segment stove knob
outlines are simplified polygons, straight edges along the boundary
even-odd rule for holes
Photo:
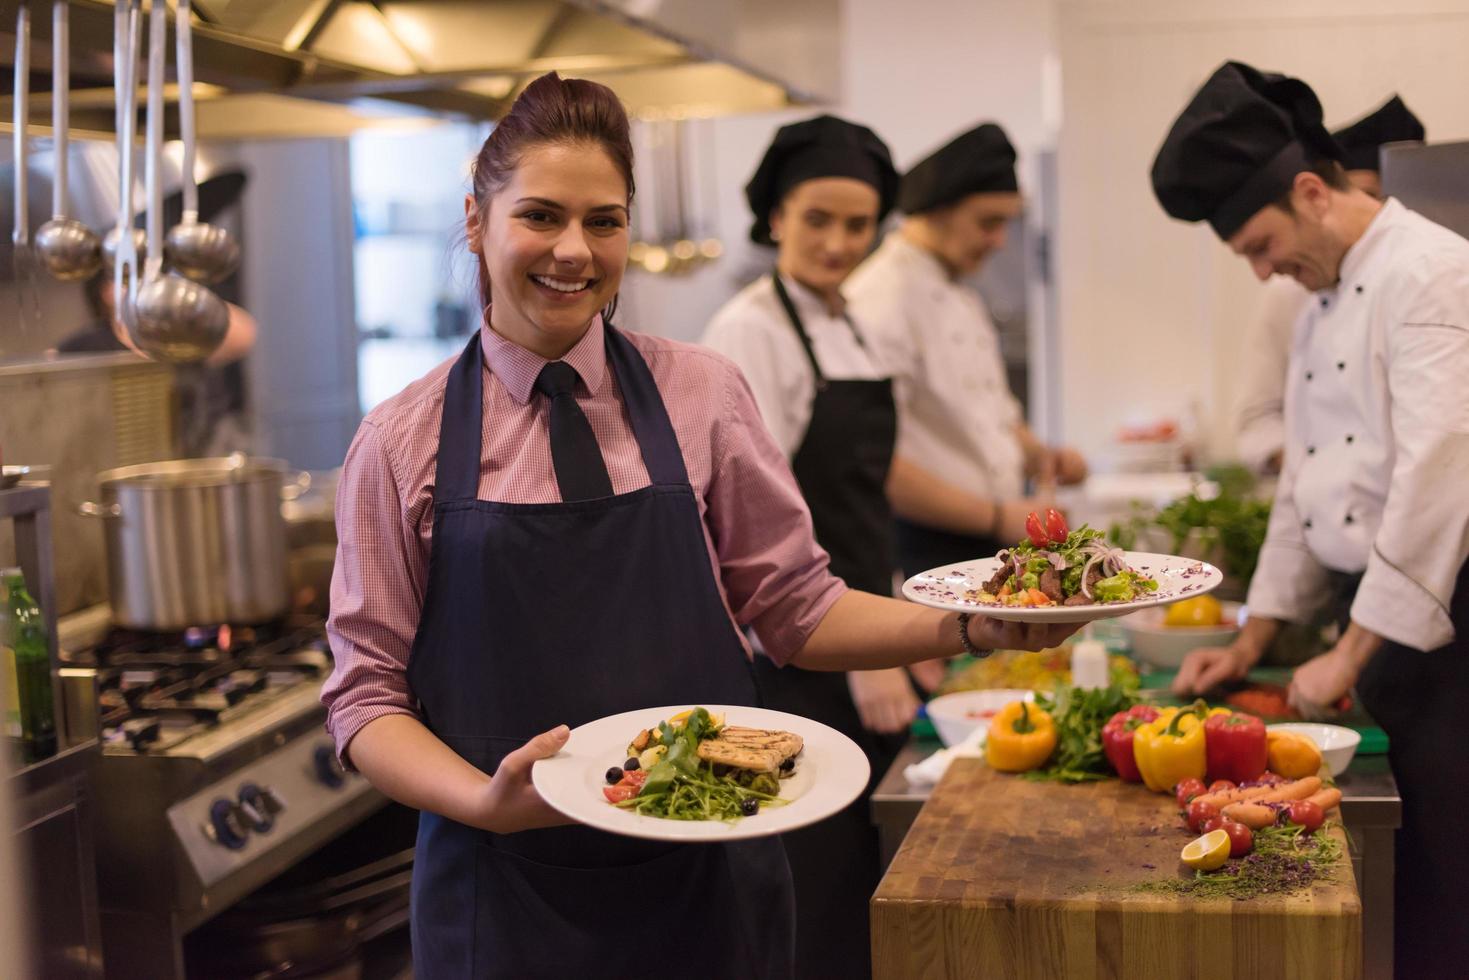
[[[233,801],[226,798],[219,798],[212,803],[210,809],[210,822],[204,826],[204,832],[211,840],[231,850],[242,850],[247,842],[248,831],[238,805]]]
[[[267,790],[263,790],[255,784],[247,783],[240,788],[238,796],[239,809],[251,829],[258,833],[267,833],[273,828],[276,814],[280,808],[279,801]]]
[[[345,781],[345,773],[337,757],[333,746],[329,744],[324,744],[316,747],[314,754],[314,766],[316,777],[321,783],[329,788],[336,789],[341,787]]]

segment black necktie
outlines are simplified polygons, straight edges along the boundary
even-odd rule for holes
[[[545,364],[536,381],[534,388],[550,399],[550,438],[554,469],[563,501],[583,500],[609,496],[613,493],[609,476],[590,424],[573,395],[577,375],[573,366],[561,361]]]

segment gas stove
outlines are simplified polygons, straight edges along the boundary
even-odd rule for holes
[[[96,767],[98,878],[107,977],[184,978],[182,937],[384,805],[385,801],[360,775],[343,771],[325,729],[320,690],[333,667],[322,620],[293,618],[260,627],[213,626],[162,635],[111,629],[103,612],[87,611],[60,623],[64,686],[85,684],[92,697],[103,754]],[[89,699],[67,694],[68,713]]]
[[[190,751],[187,743],[234,724],[301,688],[319,689],[332,664],[321,621],[307,619],[249,628],[196,628],[177,633],[153,634],[113,629],[97,644],[69,652],[69,666],[94,668],[96,675],[99,735],[105,755]]]

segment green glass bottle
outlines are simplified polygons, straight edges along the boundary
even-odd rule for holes
[[[21,723],[21,753],[23,763],[30,764],[53,755],[58,750],[50,669],[49,647],[46,624],[39,607],[28,591],[20,568],[0,570],[0,584],[5,588],[10,645],[13,650]]]

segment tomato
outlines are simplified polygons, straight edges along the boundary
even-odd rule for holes
[[[1174,788],[1176,800],[1180,809],[1187,807],[1191,800],[1206,793],[1205,784],[1199,778],[1188,778],[1178,783]]]
[[[1259,785],[1270,785],[1272,786],[1291,781],[1273,772],[1267,771],[1260,776],[1254,781]]]
[[[1253,848],[1253,834],[1249,827],[1236,821],[1222,818],[1219,828],[1224,830],[1230,839],[1230,857],[1235,858],[1247,855]]]
[[[625,772],[623,778],[622,782],[630,785],[636,790],[640,791],[648,776],[647,770],[634,770]]]
[[[615,804],[620,803],[632,798],[638,794],[639,787],[623,782],[613,786],[603,787],[603,793],[609,803]]]
[[[1199,833],[1206,834],[1211,832],[1216,829],[1222,829],[1226,822],[1233,822],[1228,820],[1221,815],[1210,818],[1201,825]]]
[[[1308,800],[1298,800],[1289,804],[1288,813],[1288,819],[1290,823],[1302,826],[1308,834],[1313,832],[1321,826],[1325,819],[1323,811],[1319,805]]]
[[[1213,804],[1199,800],[1194,800],[1188,804],[1186,811],[1186,824],[1192,832],[1199,833],[1203,824],[1212,818],[1220,815],[1220,809]]]
[[[1069,535],[1069,529],[1062,514],[1054,508],[1049,508],[1046,513],[1045,520],[1045,531],[1051,542],[1057,544],[1063,544]]]
[[[1031,512],[1027,517],[1025,523],[1025,529],[1031,543],[1037,548],[1045,549],[1050,542],[1040,516],[1035,512]]]
[[[1208,786],[1207,792],[1211,794],[1221,792],[1226,792],[1231,791],[1237,788],[1236,784],[1229,780],[1221,779],[1215,781]]]

